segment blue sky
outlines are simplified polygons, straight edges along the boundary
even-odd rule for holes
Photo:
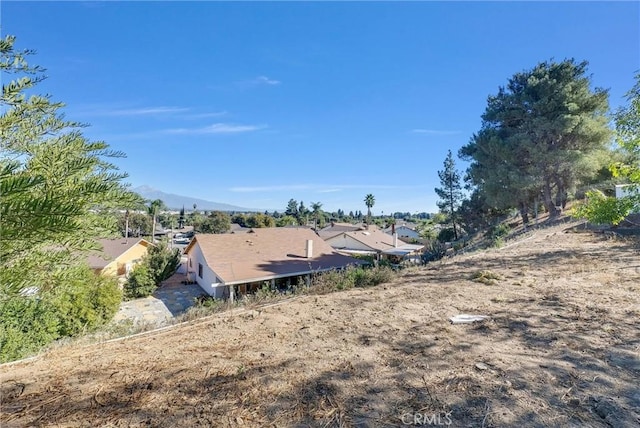
[[[164,191],[252,208],[284,210],[289,199],[323,203],[324,210],[366,211],[364,196],[370,192],[377,198],[373,213],[437,211],[434,187],[439,185],[437,174],[449,149],[456,153],[478,129],[487,99],[515,73],[534,67],[541,60],[573,58],[588,61],[594,86],[609,88],[612,107],[621,105],[640,66],[640,7],[638,2],[303,2],[187,2],[3,2],[1,6],[1,32],[16,35],[18,47],[38,50],[30,61],[46,68],[48,78],[37,90],[65,103],[67,118],[91,124],[84,134],[127,153],[127,158],[116,162],[133,186],[148,185]],[[460,171],[467,166],[458,160]]]

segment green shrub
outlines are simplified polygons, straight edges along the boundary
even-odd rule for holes
[[[487,234],[489,238],[494,246],[498,247],[502,246],[504,238],[511,232],[509,225],[505,223],[501,223],[493,226],[488,230]]]
[[[58,325],[59,320],[49,303],[35,296],[27,297],[19,295],[0,301],[0,363],[19,359],[34,353],[60,336]]]
[[[335,270],[324,272],[317,274],[313,277],[311,286],[308,291],[314,294],[324,294],[339,290],[343,290],[353,288],[354,286],[353,278],[346,273],[350,270],[346,269],[347,270],[339,271]]]
[[[339,290],[344,290],[356,287],[365,287],[372,286],[391,281],[395,275],[393,270],[385,266],[379,266],[377,267],[352,267],[339,271],[330,271],[319,274],[314,277],[312,282],[311,291],[315,294],[323,294]]]
[[[41,291],[33,296],[16,295],[4,298],[0,303],[0,362],[9,361],[25,357],[36,352],[46,345],[57,339],[67,336],[75,336],[83,332],[94,330],[111,319],[117,310],[122,299],[122,294],[115,278],[96,275],[88,266],[64,269],[50,275],[49,290]]]
[[[148,253],[143,259],[142,263],[147,265],[148,270],[156,286],[161,284],[160,283],[173,275],[180,264],[180,253],[178,249],[169,249],[166,242],[161,242],[148,248]]]
[[[443,243],[437,240],[432,240],[425,245],[425,249],[421,257],[423,263],[426,263],[439,260],[445,256],[447,248]]]
[[[247,305],[258,304],[264,303],[273,299],[279,297],[280,293],[276,290],[272,290],[269,284],[266,283],[254,293],[244,295],[241,300]]]
[[[124,297],[129,300],[136,298],[140,298],[149,296],[156,290],[157,286],[151,273],[146,263],[142,262],[133,268],[124,286]]]
[[[395,276],[393,269],[386,267],[377,267],[379,268],[369,269],[369,285],[375,286],[376,285],[389,282],[393,280]]]
[[[621,223],[632,211],[637,206],[638,196],[629,196],[621,198],[611,197],[606,196],[603,192],[596,190],[586,192],[587,201],[576,205],[571,214],[574,218],[583,218],[592,223],[601,225],[610,224],[615,226]]]
[[[50,302],[53,311],[58,318],[59,336],[75,336],[83,332],[92,331],[109,321],[117,311],[122,300],[122,293],[119,288],[116,278],[96,274],[88,268],[80,268],[72,278],[62,282],[44,297]]]

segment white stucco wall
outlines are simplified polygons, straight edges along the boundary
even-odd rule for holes
[[[197,242],[190,250],[188,256],[190,263],[187,264],[190,278],[195,279],[196,283],[208,294],[216,298],[226,298],[226,286],[218,281],[218,279],[214,271],[207,265],[200,247]],[[197,265],[202,264],[203,268],[202,277],[199,277],[198,273],[199,269]]]

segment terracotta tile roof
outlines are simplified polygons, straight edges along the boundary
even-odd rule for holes
[[[187,255],[195,245],[199,245],[207,263],[220,279],[228,285],[310,273],[344,267],[354,264],[362,264],[359,260],[339,254],[309,228],[257,228],[246,234],[197,234],[185,251]],[[312,258],[306,258],[306,245],[308,240],[313,241]]]
[[[143,240],[144,245],[150,245],[149,242],[141,238],[133,238],[104,239],[99,239],[98,241],[103,247],[102,252],[92,254],[88,256],[88,262],[90,267],[94,269],[102,269],[110,263]]]

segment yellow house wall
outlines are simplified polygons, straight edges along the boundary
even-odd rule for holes
[[[131,263],[135,260],[141,259],[145,255],[147,254],[147,246],[142,244],[143,243],[139,243],[128,250],[106,266],[102,271],[103,274],[117,276],[119,266],[125,267],[127,263]]]

